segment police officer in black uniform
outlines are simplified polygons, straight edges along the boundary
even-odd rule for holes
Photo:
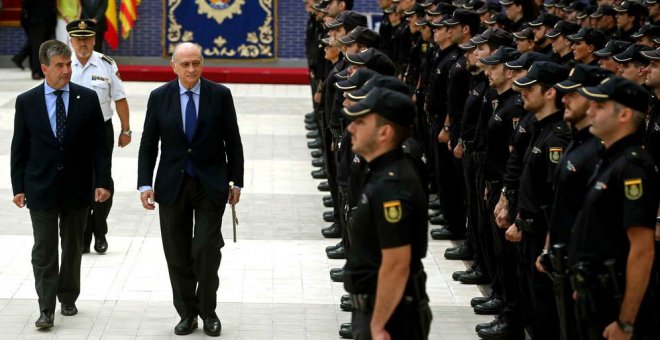
[[[592,101],[588,113],[592,123],[590,131],[603,141],[604,148],[600,155],[601,159],[596,171],[589,181],[585,200],[574,227],[569,247],[569,262],[572,266],[578,318],[577,322],[582,326],[581,339],[599,339],[603,337],[610,339],[659,339],[658,328],[654,323],[657,301],[653,301],[653,294],[657,292],[658,287],[649,283],[654,259],[654,241],[655,219],[660,199],[658,191],[658,171],[651,156],[643,149],[637,131],[644,123],[644,112],[648,110],[649,97],[646,89],[628,80],[612,76],[598,86],[578,88],[579,93]]]
[[[355,339],[385,339],[388,333],[393,339],[427,339],[429,330],[431,315],[425,290],[425,275],[421,260],[427,253],[427,198],[418,173],[412,161],[404,156],[401,144],[410,134],[414,116],[414,105],[409,96],[389,89],[375,88],[363,100],[343,110],[351,121],[347,129],[351,134],[352,150],[369,162],[363,192],[360,197],[350,225],[351,245],[347,255],[344,284],[351,297],[355,309],[352,316],[352,326]]]

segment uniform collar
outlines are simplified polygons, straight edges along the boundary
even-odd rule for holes
[[[89,59],[85,65],[82,65],[75,54],[75,51],[71,56],[72,60],[72,64],[75,66],[88,67],[86,66],[91,65],[98,66],[99,56],[98,58],[97,53],[99,52],[93,51]]]
[[[504,92],[498,95],[498,99],[501,101],[506,99],[518,93],[519,92],[514,91],[513,88],[509,88]]]
[[[573,136],[573,140],[580,143],[585,141],[591,137],[593,137],[594,136],[590,133],[589,128],[591,126],[587,126],[582,129],[575,132]]]
[[[383,168],[391,164],[395,161],[403,157],[403,151],[401,147],[398,147],[385,153],[368,163],[370,170],[374,172],[378,171]]]
[[[641,139],[639,134],[634,133],[619,140],[614,143],[608,148],[601,148],[600,153],[601,157],[611,160],[616,158],[624,152],[628,147],[636,145],[641,145]]]
[[[534,126],[538,128],[542,128],[553,123],[555,123],[562,120],[563,118],[563,111],[558,111],[554,113],[553,113],[546,117],[540,120],[537,120],[534,124]]]

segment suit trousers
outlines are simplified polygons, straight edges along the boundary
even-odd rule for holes
[[[84,234],[84,246],[90,247],[92,236],[93,234],[95,239],[104,238],[108,231],[107,218],[110,212],[113,203],[114,189],[114,184],[111,184],[111,195],[109,199],[103,202],[93,202],[89,212],[87,223]],[[107,143],[111,153],[114,147],[114,132],[111,119],[105,122]]]
[[[173,301],[178,314],[183,318],[201,316],[202,320],[216,315],[215,311],[219,284],[218,271],[221,260],[221,248],[225,245],[221,231],[222,217],[226,206],[216,204],[211,200],[199,180],[186,175],[177,198],[172,205],[160,205],[159,210],[162,240],[173,292]]]
[[[61,303],[75,303],[80,293],[80,271],[81,265],[83,232],[87,217],[88,207],[78,209],[67,209],[55,208],[44,210],[30,210],[30,214],[33,228],[34,244],[32,251],[32,263],[40,310],[55,311],[56,296]],[[62,256],[61,266],[58,266],[58,226],[61,239]]]

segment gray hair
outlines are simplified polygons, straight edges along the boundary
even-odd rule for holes
[[[184,42],[176,45],[173,53],[171,59],[172,63],[176,61],[176,56],[179,49],[183,47],[190,47],[190,46],[194,47],[198,50],[200,59],[203,61],[204,60],[202,51],[202,47],[198,44],[189,42]]]
[[[56,40],[48,40],[41,44],[39,50],[39,59],[40,63],[49,66],[52,58],[56,56],[61,56],[70,58],[72,54],[71,49],[67,45],[60,41]]]

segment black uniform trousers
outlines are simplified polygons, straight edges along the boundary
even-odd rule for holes
[[[201,316],[203,320],[209,317],[216,316],[215,311],[219,284],[218,271],[221,260],[221,249],[224,245],[221,229],[222,219],[225,205],[217,205],[209,197],[199,180],[186,175],[177,198],[171,205],[160,205],[159,211],[162,241],[172,287],[174,305],[179,315],[183,318]]]
[[[428,339],[432,317],[431,309],[426,302],[422,303],[411,303],[407,305],[403,302],[398,305],[385,326],[386,331],[390,334],[391,339],[422,340]],[[360,311],[353,311],[351,321],[353,336],[354,340],[371,340],[370,324],[372,316],[372,312]]]
[[[465,232],[466,213],[464,202],[464,192],[462,170],[460,173],[458,163],[451,152],[447,149],[447,144],[438,142],[437,138],[433,144],[435,156],[435,175],[437,182],[438,196],[443,207],[444,216],[448,222],[447,229],[460,236],[464,236]],[[438,124],[435,124],[431,130],[431,137],[435,136],[437,137],[442,127]]]
[[[87,217],[88,207],[76,209],[70,209],[54,208],[43,210],[30,209],[30,215],[33,229],[34,243],[32,250],[32,263],[35,280],[35,286],[41,311],[48,310],[54,313],[57,297],[61,303],[74,304],[80,293],[80,269],[81,265],[83,232]],[[61,241],[62,254],[61,267],[58,263],[58,228]]]
[[[91,242],[92,236],[96,239],[104,238],[108,231],[107,218],[110,212],[112,206],[114,194],[114,184],[111,178],[110,190],[111,194],[109,199],[104,202],[93,202],[88,214],[87,224],[85,229],[83,245],[89,247]],[[111,119],[105,122],[107,142],[109,146],[111,157],[114,146],[114,131]]]

